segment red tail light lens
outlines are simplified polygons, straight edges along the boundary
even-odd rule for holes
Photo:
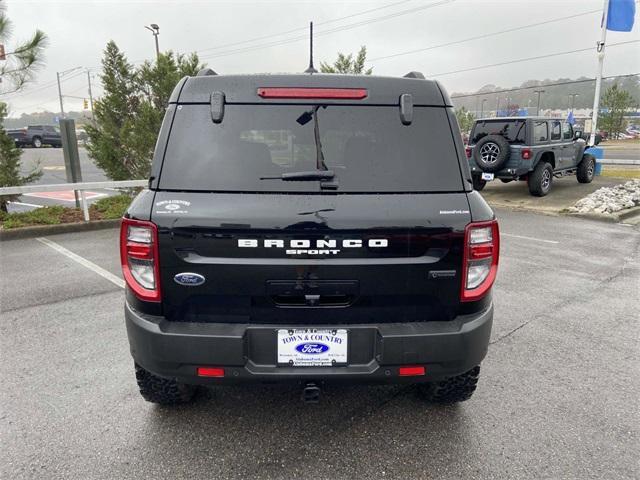
[[[472,150],[471,147],[466,147],[465,150],[466,156],[467,158],[471,158],[472,154]]]
[[[257,88],[257,94],[263,98],[288,99],[297,99],[301,98],[308,99],[354,99],[358,100],[366,98],[368,94],[367,89],[355,88],[297,88],[269,87],[267,88]]]
[[[465,231],[461,296],[461,301],[466,302],[479,300],[491,289],[496,277],[499,258],[499,229],[497,220],[486,222],[478,222],[467,225]]]
[[[521,158],[525,160],[527,160],[531,159],[532,153],[531,149],[525,148],[521,150]]]
[[[121,264],[125,280],[128,286],[140,300],[151,302],[159,302],[161,298],[160,286],[157,226],[151,222],[123,218],[121,223],[120,242]]]

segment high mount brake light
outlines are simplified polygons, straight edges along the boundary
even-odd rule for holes
[[[366,98],[368,94],[367,89],[357,88],[311,88],[269,87],[257,88],[257,94],[262,98],[285,99],[347,99],[358,100]]]
[[[461,301],[466,302],[479,300],[491,289],[496,277],[499,259],[499,228],[496,220],[485,222],[477,222],[468,224],[465,229],[463,263],[463,270],[461,290]]]
[[[121,223],[120,242],[121,264],[125,280],[128,286],[139,300],[151,302],[159,302],[161,298],[160,286],[157,226],[151,222],[123,218]]]

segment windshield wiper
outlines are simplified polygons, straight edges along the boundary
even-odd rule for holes
[[[280,175],[272,176],[268,176],[260,177],[260,180],[273,179],[280,179],[284,181],[306,181],[329,180],[333,179],[335,177],[335,173],[331,170],[316,170],[314,171],[292,172],[284,173]]]

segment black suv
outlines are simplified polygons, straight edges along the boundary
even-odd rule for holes
[[[413,72],[406,78],[305,74],[289,75],[217,76],[210,71],[181,80],[172,94],[155,150],[149,187],[136,198],[123,218],[121,232],[121,260],[127,287],[125,311],[127,331],[141,395],[150,402],[169,404],[190,401],[197,385],[217,385],[242,382],[294,381],[301,384],[305,401],[317,401],[322,383],[333,381],[357,382],[414,383],[428,400],[449,403],[468,399],[476,387],[480,364],[487,351],[493,316],[491,290],[498,267],[499,233],[494,214],[473,187],[461,137],[449,97],[439,84]]]
[[[44,145],[48,145],[59,148],[62,147],[62,141],[60,132],[57,126],[45,125],[35,125],[24,128],[8,130],[7,134],[14,139],[16,146],[21,147],[29,145],[35,148],[39,148]]]
[[[585,152],[587,146],[580,131],[574,131],[571,124],[561,119],[538,117],[506,117],[479,119],[474,123],[466,151],[476,190],[482,190],[488,181],[499,178],[503,182],[518,180],[527,181],[530,193],[535,196],[546,196],[551,188],[553,178],[575,174],[579,183],[590,183],[593,179],[595,168],[595,157]],[[599,143],[599,135],[595,143]]]

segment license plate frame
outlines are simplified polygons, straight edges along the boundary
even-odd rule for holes
[[[276,357],[278,366],[303,367],[327,367],[344,366],[348,364],[349,330],[344,328],[281,328],[276,330]]]

